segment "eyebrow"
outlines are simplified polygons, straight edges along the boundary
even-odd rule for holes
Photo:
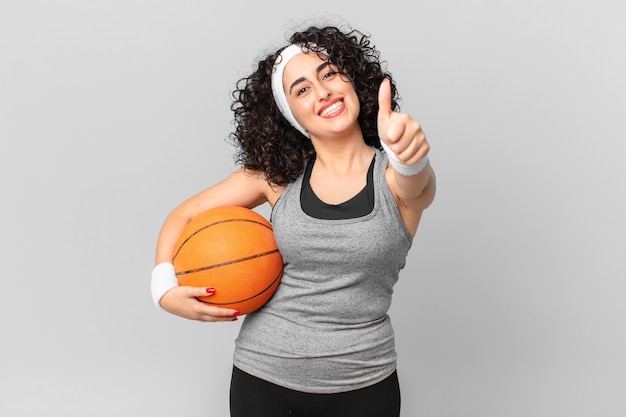
[[[289,90],[289,94],[291,94],[292,89],[298,84],[302,82],[306,79],[305,77],[301,77],[297,79],[290,85]],[[325,62],[319,65],[316,69],[316,73],[320,72],[325,68],[331,65],[329,61],[325,61]]]

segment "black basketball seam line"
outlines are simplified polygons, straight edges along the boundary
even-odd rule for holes
[[[228,219],[222,220],[206,225],[195,231],[191,234],[182,242],[174,255],[172,259],[174,260],[179,253],[182,249],[185,244],[194,236],[204,230],[208,228],[219,224],[238,221],[241,221],[253,223],[260,225],[272,231],[273,231],[272,227],[259,221],[248,219],[238,218],[233,219]]]
[[[266,288],[254,295],[245,299],[241,300],[226,302],[213,302],[197,299],[205,304],[216,305],[227,305],[245,302],[253,299],[269,290],[281,277],[283,273],[283,267],[279,272],[272,282]]]
[[[237,259],[224,262],[217,264],[196,268],[189,270],[176,272],[176,276],[184,275],[192,273],[200,272],[233,264],[250,260],[273,254],[279,252],[277,248],[273,250]]]

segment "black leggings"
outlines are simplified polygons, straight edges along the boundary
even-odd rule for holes
[[[385,417],[398,417],[400,413],[400,392],[397,373],[395,372],[384,380],[372,386],[356,390],[333,394],[318,394],[304,393],[279,386],[244,372],[233,366],[230,393],[230,403],[231,417]]]

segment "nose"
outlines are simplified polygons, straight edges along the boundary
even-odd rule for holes
[[[320,101],[324,101],[325,100],[332,95],[332,90],[327,86],[323,83],[319,83],[317,91],[318,97]]]

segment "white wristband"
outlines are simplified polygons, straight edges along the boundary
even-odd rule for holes
[[[154,267],[151,276],[151,292],[153,301],[157,308],[162,309],[160,305],[160,300],[164,294],[172,288],[179,285],[175,272],[174,267],[172,263],[160,263]]]
[[[381,140],[380,142],[383,149],[388,156],[389,161],[393,168],[399,173],[406,176],[410,176],[415,175],[422,171],[426,166],[428,162],[428,158],[426,155],[413,165],[406,165],[401,162],[397,157],[395,153],[391,150],[385,142]]]

